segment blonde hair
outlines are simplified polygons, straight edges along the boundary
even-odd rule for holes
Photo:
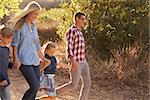
[[[44,54],[46,54],[46,50],[50,50],[52,48],[56,48],[56,47],[55,43],[51,42],[46,42],[48,43],[44,44],[42,48],[43,48]]]
[[[15,24],[14,29],[14,30],[18,30],[21,29],[25,22],[26,18],[26,16],[22,18]]]
[[[16,22],[14,22],[14,29],[17,30],[21,29],[26,20],[26,16],[30,13],[37,10],[41,10],[41,6],[36,2],[35,1],[31,1],[22,11],[23,12],[21,12],[13,19],[16,19]]]

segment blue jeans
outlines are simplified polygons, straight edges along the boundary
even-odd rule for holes
[[[35,100],[36,94],[39,88],[40,84],[40,66],[26,65],[21,65],[20,70],[23,75],[28,83],[30,88],[26,91],[22,99],[23,100]]]
[[[0,98],[3,100],[11,100],[10,97],[10,85],[6,87],[1,87],[0,85]]]

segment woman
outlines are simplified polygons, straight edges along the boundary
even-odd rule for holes
[[[31,1],[22,11],[21,13],[17,15],[14,19],[14,25],[15,35],[12,43],[14,59],[14,64],[13,66],[20,69],[21,72],[25,78],[28,83],[30,87],[25,93],[22,99],[23,100],[35,100],[35,97],[37,92],[39,88],[40,81],[40,71],[39,60],[39,56],[42,60],[43,61],[48,61],[42,54],[40,50],[40,46],[38,38],[38,34],[37,29],[35,25],[35,20],[39,14],[41,9],[40,5],[36,2],[35,1]]]

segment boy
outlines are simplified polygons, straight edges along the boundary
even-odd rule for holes
[[[7,79],[5,75],[1,72],[1,69],[0,71],[0,86],[4,86],[4,87],[8,85],[9,84],[11,83],[7,80]]]
[[[7,71],[9,63],[9,50],[8,46],[12,41],[13,36],[13,32],[10,28],[6,27],[5,27],[1,29],[0,32],[0,96],[2,100],[10,100],[10,83],[7,73]]]

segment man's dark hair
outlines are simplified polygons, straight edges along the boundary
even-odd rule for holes
[[[76,14],[75,12],[74,18],[75,16],[75,21],[77,17],[80,18],[81,16],[85,16],[85,14],[81,12],[77,12]]]

